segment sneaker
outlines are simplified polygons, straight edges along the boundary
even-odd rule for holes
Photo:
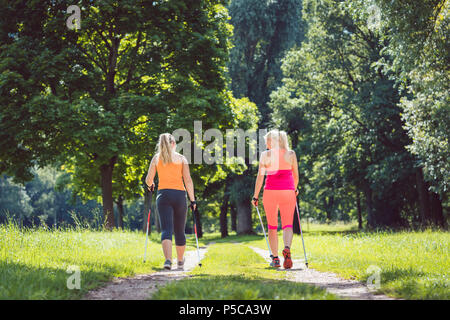
[[[282,253],[283,253],[284,261],[283,266],[285,269],[289,269],[292,268],[293,262],[292,263],[290,248],[285,247],[285,248]]]
[[[183,270],[184,268],[185,258],[183,258],[183,261],[177,261],[177,265],[178,269]]]
[[[172,262],[170,260],[166,260],[164,264],[164,269],[170,270],[171,268]]]
[[[270,264],[271,267],[279,268],[280,266],[280,258],[279,260],[278,256],[276,257],[272,257],[272,262]]]

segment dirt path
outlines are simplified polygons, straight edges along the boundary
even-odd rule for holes
[[[177,270],[175,265],[171,271],[163,270],[155,273],[138,275],[130,278],[115,278],[104,286],[91,291],[82,300],[143,300],[150,299],[155,292],[170,282],[190,277],[189,272],[198,265],[197,250],[186,251],[186,260],[184,270]],[[284,273],[284,279],[291,281],[309,284],[323,288],[332,293],[345,299],[360,300],[393,300],[393,298],[382,295],[376,295],[368,289],[366,285],[360,282],[353,280],[342,279],[333,273],[326,272],[322,272],[306,267],[303,260],[293,259],[294,265],[292,269],[286,270],[280,267],[279,271]],[[267,261],[270,262],[269,254],[267,250],[249,246],[253,250],[261,256]],[[203,259],[208,247],[200,247],[200,258]]]
[[[160,288],[172,281],[174,281],[189,277],[189,273],[198,263],[198,258],[196,249],[191,251],[186,251],[185,256],[186,260],[185,265],[183,270],[176,270],[176,261],[172,270],[164,270],[149,274],[137,275],[131,278],[115,278],[109,283],[104,286],[91,291],[82,300],[147,300]],[[207,250],[206,247],[200,247],[200,257],[202,260]]]
[[[288,270],[280,268],[280,272],[284,272],[286,276],[286,280],[314,285],[325,289],[329,292],[346,299],[357,300],[393,300],[395,299],[384,295],[375,294],[370,291],[366,285],[360,282],[353,280],[342,279],[333,273],[326,272],[322,272],[306,267],[303,260],[299,260],[293,259],[293,268]],[[269,251],[254,247],[249,247],[252,249],[270,263]],[[283,261],[281,256],[281,261]]]

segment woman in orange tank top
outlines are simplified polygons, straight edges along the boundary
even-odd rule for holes
[[[186,190],[191,202],[191,206],[195,210],[196,206],[193,183],[190,174],[187,159],[179,153],[175,152],[176,144],[175,138],[170,133],[160,134],[156,155],[152,159],[146,179],[146,183],[153,191],[154,185],[154,178],[157,173],[159,179],[157,197],[156,199],[162,232],[161,237],[163,252],[166,260],[164,264],[164,269],[171,269],[172,261],[172,234],[174,234],[178,261],[177,265],[179,269],[183,268],[184,262],[184,255],[186,240],[184,230],[185,230],[187,210],[186,195]]]

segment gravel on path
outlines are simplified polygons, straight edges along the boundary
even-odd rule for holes
[[[328,272],[321,272],[310,268],[306,268],[304,260],[293,259],[293,268],[289,269],[279,268],[278,270],[285,273],[285,280],[304,283],[320,287],[344,299],[357,300],[396,300],[393,298],[372,292],[366,285],[358,281],[345,279],[338,277],[336,274]],[[267,261],[271,261],[268,250],[266,250],[254,247],[249,247],[252,249]]]
[[[150,299],[152,295],[162,287],[170,282],[190,277],[188,273],[198,265],[198,261],[197,250],[194,250],[185,252],[185,263],[183,271],[177,269],[176,257],[172,266],[172,270],[164,270],[149,274],[142,274],[129,278],[115,278],[104,286],[91,291],[84,296],[83,300],[145,300]],[[200,259],[203,259],[207,250],[207,247],[200,247]]]

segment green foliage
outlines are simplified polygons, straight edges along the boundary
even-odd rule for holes
[[[195,184],[197,194],[202,194],[199,198],[200,207],[205,211],[207,226],[217,225],[216,218],[224,201],[235,204],[241,201],[249,199],[249,195],[241,192],[243,187],[247,188],[251,188],[253,183],[253,178],[251,172],[252,167],[249,163],[248,157],[250,148],[256,148],[256,146],[251,144],[249,140],[241,141],[237,139],[233,142],[235,155],[227,154],[226,137],[227,130],[240,130],[257,134],[257,127],[260,116],[257,106],[247,98],[236,99],[228,92],[228,97],[230,104],[231,120],[228,126],[223,126],[224,140],[220,151],[224,156],[224,163],[211,166],[202,166],[192,165],[193,170],[197,170],[198,167],[202,168],[201,181]],[[245,148],[245,158],[240,158],[236,156],[236,151],[239,144],[244,144]],[[244,186],[240,183],[244,182]]]
[[[103,225],[103,219],[100,213],[101,207],[95,200],[83,201],[69,190],[65,190],[57,185],[64,185],[66,181],[70,181],[70,177],[65,173],[50,167],[33,170],[34,179],[22,185],[17,184],[12,181],[12,178],[4,176],[1,180],[0,191],[0,222],[5,222],[11,220],[19,224],[27,227],[38,226],[74,226],[77,219],[84,227],[85,225],[98,227]]]
[[[380,283],[381,287],[377,292],[404,299],[438,299],[447,300],[450,294],[448,272],[450,265],[450,257],[448,249],[450,238],[448,232],[436,230],[428,230],[421,232],[357,232],[354,225],[321,225],[313,224],[309,227],[304,226],[303,232],[310,267],[322,271],[334,272],[347,279],[355,279],[365,283],[372,274],[368,269],[371,265],[381,268]],[[295,234],[291,251],[294,259],[302,255],[302,240]],[[249,241],[249,245],[267,249],[264,238],[256,241]],[[281,232],[278,241],[282,241]],[[245,237],[242,241],[246,241]]]
[[[413,225],[420,220],[419,215],[416,184],[417,160],[406,148],[412,142],[403,127],[402,110],[399,105],[402,97],[393,71],[383,69],[381,62],[389,63],[394,59],[386,48],[385,33],[372,31],[367,24],[369,4],[361,2],[340,2],[330,1],[304,1],[304,17],[308,24],[307,39],[300,48],[293,49],[285,57],[283,65],[284,85],[272,94],[270,105],[273,111],[274,123],[286,127],[293,140],[293,146],[299,155],[300,167],[300,183],[303,201],[325,212],[328,219],[345,216],[351,209],[356,207],[360,192],[364,194],[367,218],[369,227],[389,226],[394,227]]]
[[[267,106],[270,92],[274,90],[280,85],[282,76],[280,68],[282,58],[286,50],[299,43],[303,40],[304,27],[301,20],[302,0],[269,1],[251,0],[232,0],[228,6],[234,31],[233,38],[234,48],[230,51],[229,74],[232,80],[231,87],[234,95],[239,98],[247,97],[258,106],[261,114],[260,122],[263,126],[268,124],[270,111]]]
[[[3,175],[4,176],[0,176],[0,216],[4,222],[7,218],[22,222],[24,218],[25,218],[31,215],[33,211],[33,209],[29,202],[30,202],[30,198],[23,186],[15,183],[9,178]]]
[[[380,0],[376,2],[382,7],[383,19],[380,28],[386,31],[387,50],[392,57],[392,61],[383,61],[384,68],[391,70],[399,75],[396,80],[406,93],[400,104],[403,109],[402,117],[412,142],[407,148],[420,159],[420,165],[424,167],[424,173],[427,180],[431,182],[431,187],[443,197],[448,197],[450,176],[450,147],[449,143],[450,131],[450,96],[449,61],[450,57],[449,42],[450,5],[448,1],[439,0],[415,1],[390,1]]]
[[[42,166],[59,160],[72,175],[73,190],[84,198],[92,199],[101,193],[105,212],[110,228],[113,223],[111,215],[113,198],[120,196],[132,197],[143,192],[139,182],[145,172],[149,157],[148,145],[154,145],[159,133],[182,127],[190,130],[193,120],[203,120],[209,126],[228,123],[229,114],[226,97],[225,65],[229,47],[227,13],[221,1],[109,1],[81,1],[77,4],[82,8],[82,27],[77,32],[66,28],[66,1],[43,1],[39,3],[26,1],[14,1],[2,6],[0,33],[0,103],[2,107],[0,118],[2,170],[22,180],[31,178],[27,170],[35,160]]]

